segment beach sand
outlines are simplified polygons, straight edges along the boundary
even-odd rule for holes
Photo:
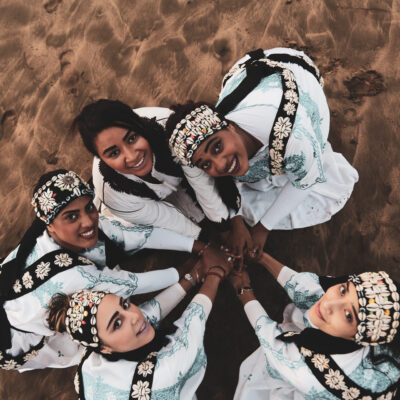
[[[343,153],[361,175],[351,199],[342,210],[327,223],[310,228],[288,232],[271,232],[266,248],[277,258],[298,270],[334,275],[385,268],[399,281],[399,220],[400,182],[398,133],[399,125],[397,92],[400,88],[400,2],[396,0],[286,0],[149,0],[81,1],[45,0],[30,2],[19,0],[0,0],[0,201],[0,255],[4,256],[16,245],[33,218],[30,202],[32,188],[39,175],[54,168],[70,168],[88,178],[91,170],[91,155],[84,150],[79,137],[68,133],[72,119],[86,103],[101,98],[120,99],[133,107],[148,106],[166,106],[189,99],[216,102],[222,78],[233,63],[248,51],[256,48],[289,47],[303,50],[316,61],[325,80],[325,90],[331,111],[330,141],[336,151]],[[205,342],[208,361],[206,376],[198,392],[199,399],[231,400],[235,388],[240,362],[257,347],[257,340],[230,288],[223,285],[208,323]],[[0,399],[75,399],[72,381],[74,369],[38,371],[23,373],[0,371]],[[255,266],[252,270],[257,296],[273,317],[278,318],[287,299],[265,271]],[[157,256],[153,256],[152,265],[157,265]]]

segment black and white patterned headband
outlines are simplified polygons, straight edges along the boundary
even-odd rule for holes
[[[85,195],[94,197],[94,193],[87,183],[80,178],[75,172],[64,170],[55,170],[53,176],[50,175],[49,180],[44,184],[35,192],[31,202],[32,205],[38,218],[44,221],[47,225],[51,223],[60,212],[64,208],[75,199]]]
[[[97,316],[98,306],[103,298],[109,293],[105,291],[93,291],[86,290],[74,293],[71,298],[65,321],[66,329],[72,340],[86,347],[98,348],[100,344],[100,340],[98,336],[96,314]]]
[[[216,112],[206,105],[202,105],[195,108],[180,121],[176,126],[169,141],[169,145],[183,164],[193,167],[192,161],[192,157],[196,149],[211,135],[228,126],[228,121],[226,120]]]
[[[398,332],[400,311],[399,294],[398,289],[387,273],[383,271],[377,272],[367,272],[356,275],[349,276],[349,280],[354,283],[357,292],[359,304],[359,310],[358,317],[360,321],[358,325],[358,329],[355,338],[355,342],[364,346],[390,343]]]

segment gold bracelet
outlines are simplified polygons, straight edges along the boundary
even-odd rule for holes
[[[243,287],[241,287],[237,289],[237,295],[240,296],[244,294],[245,292],[249,292],[254,290],[251,287],[247,286]]]

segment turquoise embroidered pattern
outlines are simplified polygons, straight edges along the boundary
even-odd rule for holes
[[[269,150],[267,146],[266,148],[261,151],[249,160],[249,168],[247,172],[242,176],[236,176],[235,179],[241,182],[253,183],[271,176],[269,165]]]
[[[177,400],[181,399],[180,392],[181,394],[182,389],[188,380],[195,375],[206,368],[207,362],[206,356],[203,347],[198,349],[194,362],[187,372],[184,373],[180,372],[178,376],[178,381],[173,385],[164,389],[153,390],[151,398],[153,400]]]
[[[303,152],[302,151],[300,155],[292,155],[285,158],[284,163],[284,167],[283,169],[285,173],[291,173],[296,176],[295,183],[295,187],[298,182],[299,182],[307,175],[307,171],[304,169],[306,158]]]
[[[41,305],[41,307],[47,309],[48,307],[49,302],[52,296],[57,293],[62,293],[63,283],[61,282],[55,282],[51,279],[49,279],[30,294],[34,296],[38,299]]]
[[[82,378],[84,382],[84,392],[86,400],[95,400],[103,398],[113,400],[125,400],[129,398],[129,386],[127,390],[121,390],[117,388],[107,384],[105,384],[101,376],[95,377],[82,371]]]
[[[156,330],[159,327],[160,323],[161,311],[161,307],[159,302],[153,298],[153,299],[150,300],[140,305],[140,308],[148,321]]]
[[[88,282],[84,289],[91,289],[97,285],[101,283],[108,283],[113,284],[119,286],[120,291],[124,285],[126,288],[123,292],[119,292],[124,296],[131,296],[136,290],[138,286],[138,278],[136,274],[132,273],[128,273],[129,279],[116,278],[108,276],[102,273],[95,275],[91,273],[82,267],[78,267],[78,271],[81,275],[83,279],[87,280]]]

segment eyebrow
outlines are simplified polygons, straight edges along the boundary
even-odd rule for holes
[[[64,216],[69,214],[76,213],[80,211],[79,209],[74,210],[76,209],[72,210],[69,210],[63,211],[61,215]]]
[[[116,311],[112,316],[108,324],[106,329],[108,330],[111,324],[115,318],[119,315],[119,311]],[[119,300],[119,304],[122,308],[122,304],[123,300],[121,296]]]
[[[124,136],[123,139],[123,141],[126,141],[127,140],[129,135],[133,132],[131,129],[128,129],[128,130]]]

